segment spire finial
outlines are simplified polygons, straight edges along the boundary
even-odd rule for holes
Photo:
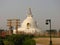
[[[31,16],[32,17],[31,7],[30,9],[29,7],[28,12],[28,16]]]
[[[30,7],[29,9],[29,14],[31,15],[32,14],[31,9]]]

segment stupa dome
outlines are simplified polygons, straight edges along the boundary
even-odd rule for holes
[[[27,33],[34,34],[40,34],[41,30],[38,29],[36,22],[33,17],[32,15],[31,8],[29,8],[29,12],[26,19],[21,23],[21,27],[19,29],[18,27],[18,32],[23,32],[29,34]],[[17,34],[16,33],[16,31],[15,29],[13,33]]]
[[[26,28],[29,26],[29,28],[36,28],[37,26],[35,25],[37,25],[34,20],[31,16],[30,16],[26,18],[23,22],[21,26],[21,27]]]

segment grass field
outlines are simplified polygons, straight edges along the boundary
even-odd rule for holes
[[[49,45],[50,38],[34,38],[37,44],[45,45]],[[60,38],[52,38],[52,44],[55,45],[60,45]]]

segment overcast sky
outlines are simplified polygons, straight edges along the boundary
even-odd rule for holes
[[[50,26],[45,25],[45,20],[47,19],[51,19],[52,23],[52,29],[58,29],[56,30],[60,29],[60,0],[0,0],[0,28],[2,28],[6,29],[7,25],[6,27],[7,22],[6,24],[7,20],[8,19],[13,18],[17,18],[21,20],[22,22],[26,17],[28,8],[30,7],[32,10],[33,17],[34,17],[37,22],[40,29],[43,30],[50,29],[48,27]]]

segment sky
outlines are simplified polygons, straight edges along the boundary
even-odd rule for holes
[[[31,8],[34,19],[37,21],[38,25],[38,26],[41,30],[45,30],[49,29],[49,25],[44,24],[46,23],[46,19],[51,19],[52,27],[52,29],[56,29],[59,30],[60,28],[60,0],[0,0],[0,28],[5,29],[7,29],[7,19],[12,19],[17,18],[21,20],[21,23],[26,17],[28,8]]]

